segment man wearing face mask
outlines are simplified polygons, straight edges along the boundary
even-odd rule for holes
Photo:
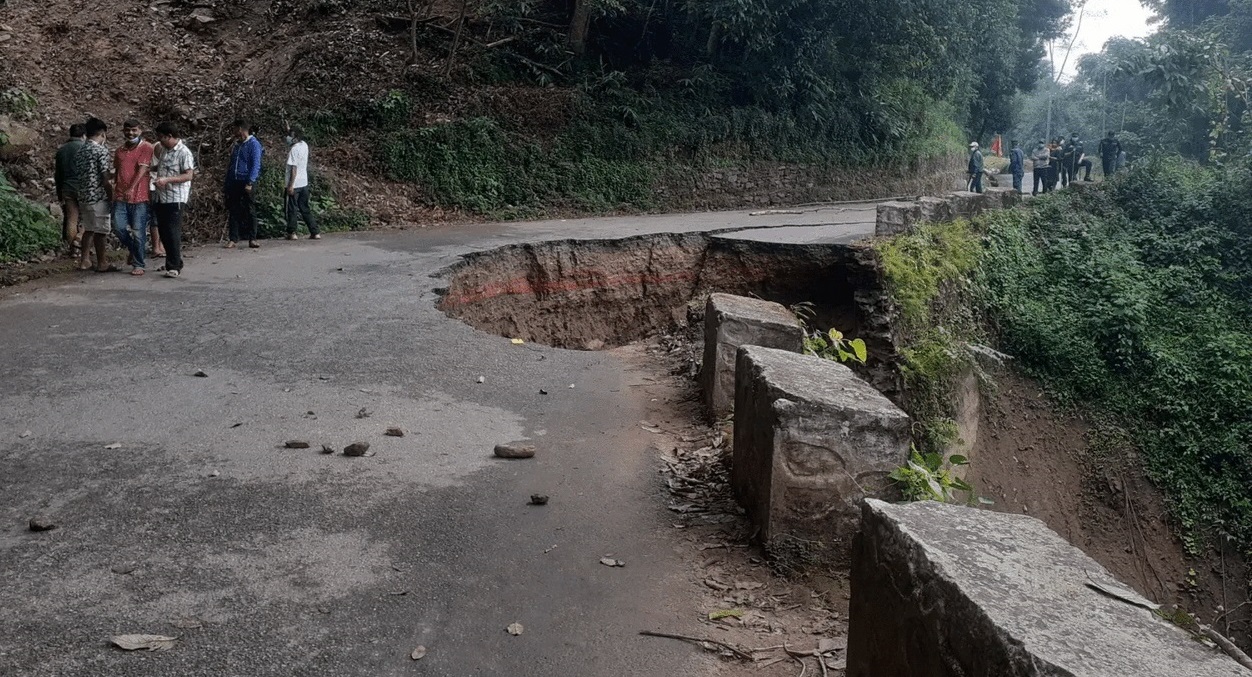
[[[285,139],[290,148],[286,164],[287,174],[285,205],[287,224],[287,240],[297,240],[297,216],[302,218],[310,233],[309,239],[316,240],[321,238],[310,207],[310,193],[308,171],[309,147],[299,127],[291,127]]]
[[[150,195],[149,173],[153,157],[153,145],[142,139],[142,128],[138,120],[128,119],[123,124],[124,144],[116,150],[113,157],[115,189],[113,211],[113,226],[118,239],[128,251],[132,275],[142,276],[145,271],[146,238],[149,229],[148,206]]]
[[[257,220],[253,190],[261,172],[262,146],[245,120],[239,119],[234,122],[235,143],[232,147],[224,188],[225,200],[229,216],[229,240],[225,248],[235,248],[242,237],[248,238],[250,248],[259,248],[257,241]]]

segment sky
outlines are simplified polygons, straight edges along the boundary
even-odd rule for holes
[[[1065,71],[1066,78],[1074,75],[1078,58],[1083,54],[1099,52],[1108,39],[1118,36],[1131,37],[1144,37],[1155,30],[1155,26],[1148,23],[1153,14],[1143,7],[1139,0],[1089,0],[1086,13],[1078,39]],[[1063,49],[1058,54],[1058,60],[1063,58]]]

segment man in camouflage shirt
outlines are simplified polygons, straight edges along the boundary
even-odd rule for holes
[[[91,268],[90,253],[94,248],[96,255],[95,271],[106,272],[117,269],[107,264],[106,241],[111,229],[111,219],[113,184],[110,175],[112,161],[109,151],[105,145],[107,126],[102,120],[92,117],[85,123],[87,140],[75,156],[75,166],[77,178],[77,196],[81,221],[84,233],[82,237],[82,252],[79,264],[80,271]]]

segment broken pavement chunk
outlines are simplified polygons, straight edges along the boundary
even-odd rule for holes
[[[284,443],[285,448],[292,449],[306,449],[310,448],[310,443],[306,441],[298,440],[290,440]]]
[[[385,432],[385,436],[396,437],[405,437],[405,431],[398,427],[389,427]]]
[[[494,447],[494,454],[498,457],[508,459],[526,459],[531,458],[536,454],[536,449],[533,445],[520,441],[507,443],[499,444]]]

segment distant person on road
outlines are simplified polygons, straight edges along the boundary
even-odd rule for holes
[[[227,248],[235,248],[242,238],[247,238],[250,248],[259,248],[254,189],[261,173],[262,148],[254,133],[256,127],[250,127],[246,121],[239,119],[233,123],[233,132],[235,137],[226,174],[224,188],[225,201],[229,216]]]
[[[1116,137],[1116,132],[1109,131],[1106,138],[1101,141],[1098,147],[1098,151],[1102,161],[1103,175],[1107,178],[1112,176],[1115,172],[1117,168],[1117,161],[1122,152],[1122,148],[1120,143]]]
[[[982,183],[984,164],[984,159],[977,142],[971,142],[969,146],[970,154],[968,164],[968,170],[970,177],[969,186],[969,190],[976,193],[983,193],[983,188]]]
[[[1013,189],[1019,193],[1023,193],[1023,183],[1025,171],[1025,154],[1018,141],[1014,140],[1012,143],[1012,148],[1010,156],[1010,171],[1013,177]]]
[[[1061,186],[1068,186],[1070,182],[1074,180],[1074,157],[1075,149],[1073,141],[1078,135],[1073,133],[1068,141],[1062,136],[1060,140],[1062,148],[1061,159]]]
[[[72,124],[69,129],[69,140],[58,149],[55,158],[55,182],[57,197],[63,211],[62,236],[72,258],[81,246],[81,234],[79,230],[79,213],[77,195],[77,181],[76,158],[78,152],[86,142],[86,133],[84,124]]]
[[[143,129],[136,119],[128,119],[123,124],[124,143],[113,154],[114,163],[115,189],[113,211],[113,223],[115,232],[119,240],[129,253],[128,263],[132,266],[131,275],[142,276],[145,272],[146,241],[150,224],[148,214],[150,191],[149,174],[153,158],[153,145],[142,139]]]
[[[310,207],[310,193],[308,169],[309,147],[301,128],[292,126],[288,131],[286,140],[290,147],[286,163],[285,209],[288,241],[300,239],[297,233],[297,216],[303,220],[310,234],[309,239],[316,240],[321,238],[318,228]]]
[[[82,242],[79,270],[90,270],[90,253],[94,249],[96,255],[95,270],[99,273],[117,269],[107,264],[106,241],[111,230],[111,201],[113,194],[110,153],[105,145],[107,126],[101,119],[91,118],[85,124],[84,129],[87,139],[75,157],[75,166],[79,212],[84,231]]]
[[[1034,183],[1032,191],[1032,195],[1037,195],[1041,192],[1049,192],[1048,183],[1048,170],[1050,162],[1050,153],[1044,140],[1039,140],[1032,154],[1033,171]]]
[[[1071,175],[1071,181],[1078,181],[1078,177],[1080,172],[1085,169],[1085,176],[1083,180],[1086,182],[1092,182],[1091,173],[1093,166],[1092,162],[1085,154],[1085,146],[1079,137],[1076,133],[1071,136],[1071,144],[1074,148],[1073,161],[1073,167]]]
[[[159,234],[166,253],[165,276],[171,278],[180,277],[184,262],[181,257],[181,230],[182,220],[189,198],[196,167],[193,155],[183,142],[179,128],[171,122],[163,122],[156,127],[158,142],[162,150],[155,169],[155,212]]]
[[[1049,175],[1048,179],[1049,187],[1049,191],[1055,190],[1060,180],[1062,163],[1062,138],[1058,137],[1049,145]]]

